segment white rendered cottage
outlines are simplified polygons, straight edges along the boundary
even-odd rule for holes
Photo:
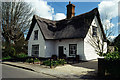
[[[94,9],[89,12],[85,13],[80,15],[74,16],[74,10],[75,6],[73,4],[69,3],[67,6],[67,18],[62,20],[56,21],[54,21],[46,19],[39,17],[36,15],[33,16],[32,23],[29,30],[26,40],[28,40],[28,55],[31,56],[36,56],[46,58],[53,56],[51,55],[56,55],[61,58],[64,53],[67,57],[72,57],[76,55],[79,55],[81,60],[89,60],[96,59],[100,56],[97,55],[97,52],[94,46],[94,44],[90,44],[93,42],[91,41],[98,42],[95,39],[97,36],[101,43],[104,43],[104,54],[107,50],[107,43],[105,42],[106,38],[104,32],[101,22],[99,13],[97,8]]]

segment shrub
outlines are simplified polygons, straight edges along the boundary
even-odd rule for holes
[[[64,59],[60,59],[59,58],[58,63],[62,65],[65,64],[65,60]]]
[[[31,63],[32,62],[36,62],[41,61],[37,58],[33,59],[35,58],[28,58],[26,61],[26,62]]]
[[[19,58],[27,58],[25,57],[29,56],[24,53],[19,53],[21,54],[16,54],[16,57]]]
[[[104,56],[106,60],[115,60],[119,59],[120,61],[120,52],[114,51],[116,52],[108,53]]]
[[[14,57],[16,55],[16,51],[14,47],[10,47],[9,52],[9,56]]]
[[[37,57],[36,59],[35,57],[34,62],[39,62],[40,61]]]
[[[60,59],[53,61],[55,60],[51,59],[51,66],[55,66],[67,64],[66,63],[64,59]],[[50,60],[45,60],[47,61],[43,61],[43,65],[50,66]]]
[[[43,61],[43,65],[50,66],[50,60],[45,60],[47,61]]]
[[[14,57],[16,53],[16,51],[14,47],[6,47],[3,51],[3,55],[1,56],[5,57],[10,56],[10,57]]]
[[[3,57],[2,60],[11,59],[11,57],[9,56],[5,57]]]
[[[26,61],[26,62],[31,63],[33,62],[33,58],[28,58]]]

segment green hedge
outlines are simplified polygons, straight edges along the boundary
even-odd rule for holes
[[[51,66],[55,66],[67,64],[66,63],[64,59],[60,59],[56,60],[51,59]],[[43,61],[43,65],[50,66],[50,58],[49,60]]]
[[[105,69],[105,72],[110,74],[112,76],[116,76],[117,78],[120,74],[120,52],[116,51],[113,52],[104,54],[104,58],[105,58],[104,60],[104,64],[103,65]]]

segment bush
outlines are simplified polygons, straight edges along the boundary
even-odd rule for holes
[[[59,58],[58,63],[62,65],[65,64],[65,60],[64,59],[60,59]]]
[[[116,59],[120,60],[120,52],[114,51],[116,52],[108,53],[105,55],[104,56],[106,60],[118,60]]]
[[[45,60],[47,61],[43,61],[43,65],[50,66],[50,60]]]
[[[11,59],[11,57],[9,56],[5,57],[3,57],[2,60]]]
[[[109,75],[115,76],[119,76],[120,74],[120,52],[116,51],[115,52],[107,53],[104,55],[105,61],[104,60],[104,65],[103,65],[105,68],[105,72],[109,73]]]
[[[40,61],[39,60],[38,58],[33,59],[35,58],[29,58],[25,61],[29,63],[36,62]]]
[[[14,57],[16,55],[16,51],[14,47],[6,47],[3,51],[3,55],[1,56],[5,57],[10,56],[10,57]]]
[[[34,62],[39,62],[40,61],[37,57],[36,59],[35,57]]]
[[[31,63],[33,62],[33,58],[30,58],[26,60],[26,62]]]
[[[54,61],[52,58],[51,62],[51,66],[55,66],[67,64],[66,63],[64,59],[59,59]],[[45,60],[47,61],[43,61],[43,65],[50,66],[50,60]]]
[[[24,53],[19,53],[21,54],[16,54],[16,57],[19,58],[27,58],[25,57],[29,56]]]

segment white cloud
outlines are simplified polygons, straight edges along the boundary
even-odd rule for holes
[[[114,24],[110,22],[111,19],[118,16],[118,1],[120,0],[113,0],[109,1],[103,1],[98,5],[98,9],[100,13],[100,15],[104,26],[106,24],[110,25],[112,26],[106,28],[110,29],[109,28],[114,26]]]
[[[107,19],[112,19],[114,17],[118,16],[118,2],[117,1],[119,0],[113,0],[109,1],[102,1],[98,6],[100,14],[102,19],[105,19],[106,17],[107,14]]]
[[[54,20],[58,20],[65,19],[66,18],[65,14],[61,13],[56,13],[58,14],[54,15]]]
[[[32,7],[35,12],[35,14],[36,14],[41,17],[49,19],[52,19],[52,15],[54,12],[54,8],[53,8],[46,3],[48,2],[41,0],[35,0],[35,2],[32,2],[31,5]]]
[[[65,18],[65,14],[63,13],[58,13],[54,14],[54,8],[47,4],[47,1],[41,0],[35,0],[35,1],[30,3],[32,7],[35,12],[35,14],[41,17],[52,20],[54,19],[55,20],[60,20]]]

